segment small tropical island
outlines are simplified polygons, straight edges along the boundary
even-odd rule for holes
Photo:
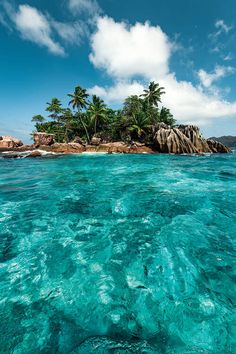
[[[76,85],[73,93],[68,94],[69,99],[68,107],[63,107],[61,101],[57,98],[53,98],[47,103],[46,110],[48,117],[46,118],[39,114],[33,116],[32,121],[35,125],[35,129],[32,134],[34,141],[34,145],[25,145],[18,139],[10,137],[0,137],[0,151],[22,152],[30,150],[29,157],[42,157],[43,152],[64,154],[69,153],[96,152],[119,153],[161,153],[184,154],[223,153],[228,153],[232,151],[222,143],[213,139],[205,139],[197,126],[189,125],[178,125],[169,109],[161,105],[161,98],[165,93],[165,89],[155,82],[150,82],[149,87],[140,95],[133,95],[126,98],[122,108],[116,110],[108,107],[102,99],[95,95],[90,97],[86,89]],[[9,157],[18,157],[13,153],[4,156]]]

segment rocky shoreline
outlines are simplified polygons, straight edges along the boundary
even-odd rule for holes
[[[53,134],[39,133],[34,133],[34,144],[30,145],[25,145],[18,139],[12,137],[0,136],[0,152],[3,157],[38,157],[55,154],[92,153],[106,153],[110,154],[115,153],[140,154],[144,153],[149,154],[159,153],[180,154],[231,153],[230,149],[221,143],[211,139],[207,139],[203,138],[198,127],[189,125],[183,125],[173,128],[161,123],[157,126],[153,132],[153,140],[152,144],[146,144],[141,142],[105,141],[95,136],[91,140],[89,144],[84,144],[78,137],[77,141],[66,143],[59,143],[55,142]]]

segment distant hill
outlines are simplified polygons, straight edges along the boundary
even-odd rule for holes
[[[236,136],[223,136],[219,137],[212,137],[208,139],[212,139],[220,142],[229,147],[236,147]]]

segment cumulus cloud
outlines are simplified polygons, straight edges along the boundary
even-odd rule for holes
[[[201,69],[198,72],[198,76],[202,85],[207,88],[209,88],[213,83],[219,79],[224,77],[228,74],[234,73],[235,71],[235,69],[233,67],[229,66],[221,66],[217,65],[212,73],[207,73],[205,70]]]
[[[92,16],[97,15],[100,13],[101,13],[101,9],[97,1],[95,0],[69,0],[69,9],[70,9],[72,13],[78,14],[83,13],[87,13]]]
[[[92,35],[91,40],[92,52],[90,55],[90,61],[98,68],[106,70],[108,74],[118,78],[127,78],[139,75],[149,78],[154,72],[159,78],[167,75],[169,59],[171,54],[172,46],[165,33],[158,26],[154,27],[148,23],[142,24],[138,23],[133,26],[130,26],[123,22],[119,23],[108,17],[99,17],[97,24],[97,31]]]
[[[94,94],[103,98],[108,102],[119,103],[125,99],[125,98],[134,94],[138,95],[142,93],[144,88],[143,84],[136,81],[134,81],[130,82],[125,80],[125,81],[119,80],[121,81],[117,81],[115,85],[111,87],[105,87],[95,86],[89,90],[87,91],[91,94]]]
[[[183,81],[178,81],[174,73],[170,71],[169,62],[174,49],[174,45],[170,41],[168,37],[159,26],[152,26],[148,23],[142,24],[139,23],[131,26],[123,22],[117,23],[113,19],[106,17],[100,17],[98,20],[97,29],[91,38],[91,45],[92,51],[90,55],[90,60],[96,68],[103,69],[113,79],[114,83],[111,87],[102,87],[96,86],[90,89],[90,93],[94,93],[99,95],[106,101],[112,103],[122,102],[126,95],[139,94],[148,83],[149,81],[154,80],[158,82],[166,88],[167,94],[163,96],[163,104],[170,108],[179,122],[189,122],[201,125],[205,125],[215,118],[230,117],[236,114],[236,102],[231,103],[208,91],[204,88],[230,71],[229,67],[224,69],[218,67],[214,73],[208,74],[202,70],[200,75],[206,86],[201,87],[194,86],[191,82]],[[206,75],[214,75],[209,77]]]
[[[208,124],[213,119],[231,117],[236,114],[236,102],[231,103],[212,94],[208,94],[192,84],[191,82],[183,81],[178,81],[173,73],[165,77],[163,81],[160,81],[160,84],[165,87],[167,94],[163,98],[163,104],[170,108],[177,119],[181,122],[186,122],[203,126]]]

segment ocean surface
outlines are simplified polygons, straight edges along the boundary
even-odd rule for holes
[[[139,155],[83,155],[34,159],[0,159],[0,353],[26,354],[31,353],[117,354],[132,353],[182,354],[209,353],[215,354],[236,353],[236,287],[235,241],[236,237],[236,154],[203,156]]]

